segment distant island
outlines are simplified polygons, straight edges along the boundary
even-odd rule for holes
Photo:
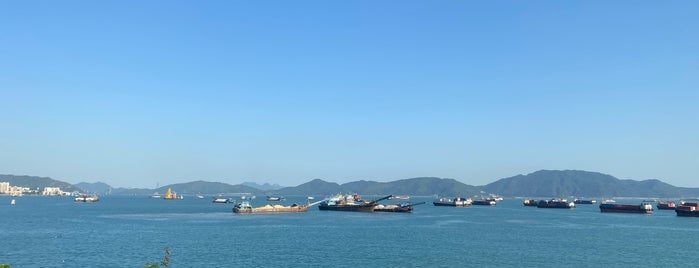
[[[9,182],[13,185],[23,186],[33,189],[49,186],[66,188],[65,189],[105,195],[150,195],[155,192],[164,193],[169,188],[183,195],[204,195],[248,194],[259,195],[271,194],[288,195],[326,195],[345,192],[358,193],[366,195],[384,195],[388,194],[426,196],[461,196],[466,197],[482,195],[491,193],[507,197],[628,197],[687,198],[699,196],[699,188],[686,188],[673,186],[658,180],[622,180],[607,174],[576,170],[541,170],[525,175],[518,175],[501,179],[487,185],[477,186],[469,185],[450,178],[422,177],[386,182],[367,181],[363,180],[340,184],[319,179],[315,179],[297,186],[283,187],[276,185],[251,183],[251,182],[235,185],[218,182],[197,181],[168,185],[154,189],[132,188],[114,188],[104,183],[79,183],[74,185],[44,177],[0,175],[0,182]]]

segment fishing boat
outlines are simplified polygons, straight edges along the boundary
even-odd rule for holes
[[[569,202],[565,199],[555,198],[557,199],[545,200],[541,200],[537,203],[537,207],[540,208],[561,208],[570,209],[575,208],[575,203],[573,202]]]
[[[538,200],[528,199],[524,199],[523,204],[525,206],[537,206]]]
[[[268,204],[264,206],[260,207],[252,207],[249,201],[242,201],[242,202],[234,206],[233,211],[235,213],[281,213],[302,212],[306,212],[311,205],[303,205],[293,204],[289,206],[277,205],[279,204],[272,205]]]
[[[84,194],[84,195],[79,196],[74,198],[74,201],[77,202],[97,202],[99,201],[99,197],[96,195],[89,196]]]
[[[699,203],[693,203],[685,202],[679,206],[675,209],[676,215],[682,217],[699,217]]]
[[[622,204],[610,203],[603,203],[599,205],[601,212],[625,213],[633,213],[650,214],[654,213],[652,205],[646,203],[642,203],[639,205]]]
[[[677,207],[676,203],[672,201],[658,201],[657,205],[656,203],[656,208],[659,210],[675,210]]]
[[[442,197],[437,199],[433,201],[433,205],[436,206],[442,206],[463,207],[467,207],[472,205],[472,200],[469,198],[465,199],[461,197],[450,198],[446,197]]]
[[[364,212],[374,212],[374,207],[378,201],[388,199],[391,195],[380,198],[376,200],[362,200],[359,195],[339,194],[325,200],[319,201],[319,210],[345,211]]]
[[[404,203],[400,203],[391,205],[387,205],[379,204],[374,207],[374,211],[379,212],[412,212],[413,210],[413,206],[424,204],[427,202],[410,203],[408,202],[402,202]]]

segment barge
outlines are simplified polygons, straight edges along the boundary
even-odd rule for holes
[[[601,212],[624,213],[631,213],[652,214],[654,211],[652,205],[647,203],[643,203],[639,205],[620,204],[610,203],[603,203],[599,205]]]
[[[684,217],[699,217],[699,203],[688,203],[686,202],[676,208],[675,211],[677,215],[677,216]]]

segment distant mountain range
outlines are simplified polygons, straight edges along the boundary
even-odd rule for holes
[[[261,185],[257,183],[253,182],[245,182],[240,185],[242,185],[250,187],[264,191],[271,191],[280,189],[284,188],[284,187],[277,184],[273,184],[265,183]]]
[[[670,197],[699,197],[699,188],[690,188],[676,187],[658,180],[620,180],[610,175],[594,172],[574,170],[542,170],[529,174],[504,178],[483,186],[473,186],[451,179],[431,177],[424,177],[385,182],[368,181],[362,180],[342,184],[316,179],[297,186],[281,188],[277,185],[249,183],[234,185],[218,182],[197,181],[169,185],[154,189],[122,188],[113,188],[103,183],[79,183],[75,186],[48,178],[25,176],[0,175],[0,181],[9,181],[11,185],[27,187],[34,189],[52,186],[71,191],[78,188],[86,192],[101,194],[124,195],[149,195],[155,192],[163,194],[170,188],[180,194],[187,195],[199,194],[206,195],[222,195],[245,194],[262,195],[269,194],[292,195],[330,195],[336,193],[357,193],[365,195],[415,195],[426,196],[430,195],[471,197],[485,193],[491,193],[509,197],[653,197],[661,198]]]
[[[485,191],[507,196],[534,197],[564,197],[568,196],[591,197],[685,197],[689,196],[694,197],[699,196],[699,188],[688,188],[676,187],[658,180],[646,180],[642,181],[628,180],[620,180],[610,175],[594,172],[571,170],[541,170],[527,175],[519,175],[499,180],[482,187]]]

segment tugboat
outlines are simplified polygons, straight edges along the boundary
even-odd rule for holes
[[[629,213],[652,214],[654,211],[652,205],[647,203],[643,203],[639,205],[618,204],[612,203],[603,203],[599,205],[601,212]]]
[[[541,200],[537,203],[537,207],[540,208],[561,208],[570,209],[575,208],[575,203],[573,202],[568,202],[567,200],[563,199],[552,199],[550,200]]]
[[[435,200],[433,203],[434,206],[442,206],[463,207],[467,207],[472,205],[472,201],[469,197],[469,199],[465,199],[460,197],[450,198],[443,197]]]
[[[406,202],[402,202],[404,203],[400,203],[393,205],[385,205],[379,204],[374,207],[374,211],[379,212],[412,212],[414,206],[424,204],[427,202],[412,203]]]
[[[678,207],[677,206],[673,201],[666,201],[668,202],[662,201],[658,201],[656,208],[659,210],[674,210]]]
[[[383,200],[388,199],[391,195],[375,200],[362,200],[360,196],[355,194],[355,195],[338,194],[326,200],[320,201],[319,210],[347,211],[362,212],[374,212],[374,208],[377,202]]]
[[[686,203],[686,202],[678,206],[675,210],[677,216],[684,217],[699,217],[699,203]]]

